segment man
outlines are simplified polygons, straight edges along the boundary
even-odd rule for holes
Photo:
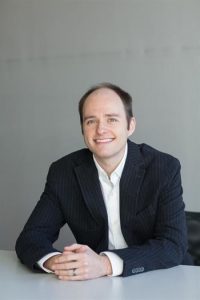
[[[179,161],[171,156],[160,152],[145,144],[137,145],[127,139],[135,131],[136,122],[132,112],[132,100],[130,95],[115,85],[106,83],[92,87],[81,99],[79,103],[79,109],[82,131],[85,143],[88,149],[83,149],[65,156],[51,165],[47,178],[45,189],[41,197],[17,241],[16,246],[17,255],[24,264],[33,269],[42,269],[47,272],[54,272],[59,279],[66,280],[84,280],[108,275],[115,276],[120,275],[125,276],[162,268],[168,268],[180,264],[190,264],[191,260],[187,252],[187,239],[184,206],[182,198],[182,192]],[[70,226],[78,244],[67,245],[62,252],[58,252],[52,245],[58,237],[59,230],[66,223]]]

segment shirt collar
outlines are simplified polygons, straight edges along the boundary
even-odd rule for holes
[[[118,181],[120,180],[123,170],[127,156],[128,148],[126,143],[125,151],[124,155],[119,164],[113,172],[111,173],[110,178],[109,178],[107,174],[99,164],[95,158],[93,153],[93,159],[98,171],[99,177],[103,179],[109,180],[114,184]]]

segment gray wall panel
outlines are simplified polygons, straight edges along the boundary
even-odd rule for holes
[[[137,129],[132,139],[137,142],[145,142],[179,158],[181,162],[184,191],[184,198],[187,210],[200,210],[199,174],[200,166],[199,150],[200,94],[200,2],[192,0],[188,1],[181,0],[99,1],[86,0],[80,1],[54,0],[0,0],[0,169],[0,194],[0,249],[13,249],[16,238],[40,196],[43,189],[48,168],[51,162],[68,153],[84,146],[80,130],[77,108],[79,98],[92,84],[107,80],[118,84],[129,91],[134,96],[134,110],[137,120]],[[68,241],[74,241],[70,232],[65,226],[57,245],[61,247]]]

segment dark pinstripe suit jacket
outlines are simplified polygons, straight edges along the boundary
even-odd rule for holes
[[[113,251],[123,259],[124,263],[123,276],[127,276],[141,272],[162,268],[166,268],[185,263],[191,263],[187,254],[187,239],[184,206],[182,198],[182,192],[179,161],[171,156],[160,152],[145,144],[138,145],[128,140],[128,153],[127,158],[120,182],[120,207],[121,229],[128,246],[126,249],[118,249]],[[66,156],[51,165],[47,178],[45,189],[41,197],[18,239],[16,245],[16,252],[22,262],[31,268],[35,268],[37,261],[45,255],[56,250],[52,245],[57,238],[61,227],[67,223],[71,229],[78,243],[86,244],[98,253],[108,249],[108,220],[97,172],[91,152],[87,148]]]

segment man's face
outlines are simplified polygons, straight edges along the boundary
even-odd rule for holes
[[[125,110],[122,102],[120,98],[113,90],[106,88],[102,88],[97,90],[90,94],[84,104],[83,109],[83,131],[84,139],[85,143],[90,150],[94,155],[97,161],[104,163],[111,163],[117,164],[122,159],[125,149],[127,138],[134,132],[135,128],[135,120],[133,117],[131,120],[129,126],[128,125]]]

